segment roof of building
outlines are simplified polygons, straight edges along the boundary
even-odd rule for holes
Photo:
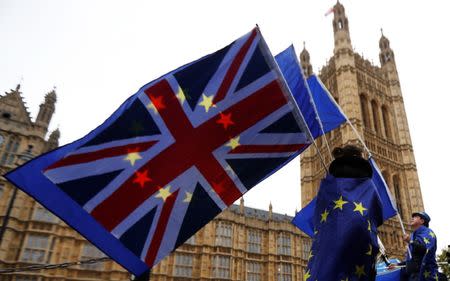
[[[251,217],[262,220],[268,221],[269,219],[269,211],[258,209],[248,207],[244,207],[244,216],[247,217]],[[283,221],[288,222],[292,221],[293,217],[289,216],[286,214],[272,213],[272,220],[277,221]],[[236,205],[232,204],[228,209],[230,211],[237,214],[240,214],[240,205]]]

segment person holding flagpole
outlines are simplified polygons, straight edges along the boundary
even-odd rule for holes
[[[317,202],[314,212],[314,230],[313,241],[304,280],[347,280],[374,281],[376,277],[375,263],[379,250],[377,238],[377,227],[382,224],[382,204],[371,179],[373,171],[369,161],[363,158],[361,149],[351,144],[333,149],[334,160],[329,167],[329,174],[322,180],[317,197]]]
[[[390,265],[389,268],[393,269],[399,266],[403,266],[402,271],[402,281],[433,281],[438,280],[438,267],[436,261],[435,255],[437,247],[437,241],[435,233],[429,228],[430,216],[422,211],[420,212],[416,212],[412,214],[411,225],[414,231],[411,235],[404,235],[403,240],[409,244],[408,246],[411,252],[411,256],[408,255],[407,259],[400,263]]]

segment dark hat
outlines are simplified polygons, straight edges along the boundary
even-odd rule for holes
[[[425,222],[425,224],[427,227],[431,219],[429,215],[426,213],[422,211],[420,212],[414,212],[412,215],[412,217],[417,216],[421,217]]]

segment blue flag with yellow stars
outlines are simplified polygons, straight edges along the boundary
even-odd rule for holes
[[[416,230],[412,233],[411,237],[411,241],[415,241],[425,246],[426,248],[426,253],[422,260],[420,271],[420,281],[432,281],[438,280],[438,268],[435,257],[437,247],[437,243],[436,236],[432,230],[426,226],[422,225]],[[410,244],[410,250],[413,251],[412,244]]]
[[[336,178],[330,174],[322,180],[319,190],[313,219],[315,228],[310,256],[304,280],[316,280],[320,281],[331,280],[373,280],[376,273],[375,268],[376,257],[379,250],[377,239],[377,227],[382,224],[382,206],[372,180],[368,178]]]

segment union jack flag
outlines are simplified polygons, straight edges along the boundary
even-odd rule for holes
[[[283,78],[258,29],[254,29],[225,48],[169,73],[143,87],[131,97],[103,124],[81,139],[38,158],[8,175],[9,179],[73,227],[112,258],[137,275],[156,264],[247,191],[281,167],[308,146],[303,120]]]

